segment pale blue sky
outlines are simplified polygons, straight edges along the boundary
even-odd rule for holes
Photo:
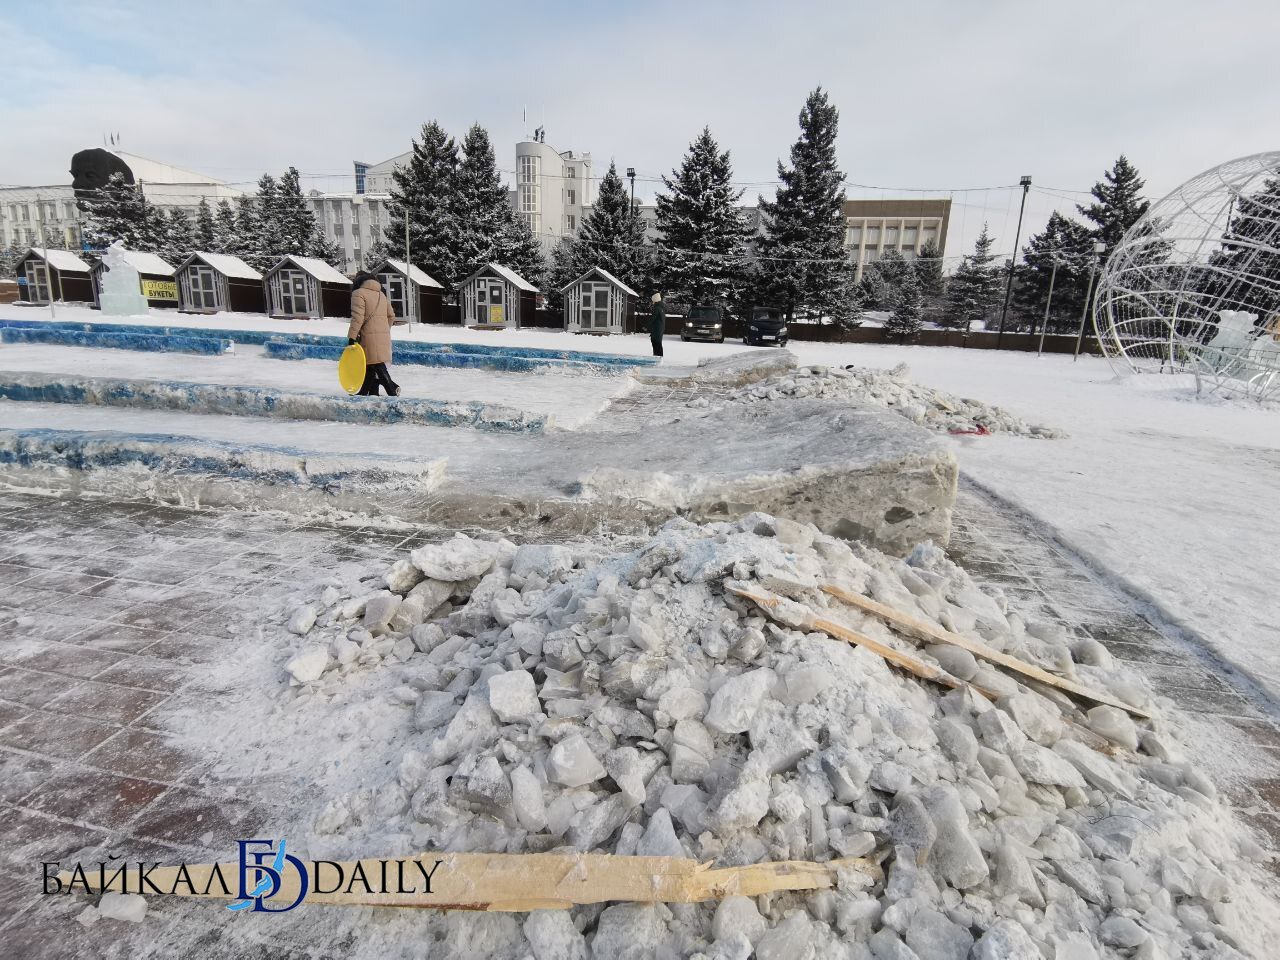
[[[293,163],[320,189],[348,189],[352,159],[378,161],[402,151],[425,119],[437,118],[459,137],[473,120],[489,127],[503,168],[513,166],[513,142],[528,128],[545,122],[548,144],[592,153],[601,171],[611,158],[649,178],[669,170],[704,123],[733,153],[736,177],[765,192],[796,133],[796,115],[808,90],[822,83],[841,110],[840,158],[852,183],[936,189],[1011,184],[1028,172],[1039,186],[1086,190],[1122,150],[1140,167],[1156,195],[1220,160],[1280,146],[1273,45],[1280,32],[1280,5],[1271,0],[1146,0],[879,2],[529,2],[422,3],[242,2],[207,4],[98,0],[39,4],[1,0],[0,31],[6,81],[0,104],[0,183],[64,182],[70,154],[118,130],[126,150],[240,182]],[[1001,251],[1010,247],[1017,208],[1013,190],[956,195],[950,254],[989,218]],[[1028,204],[1028,229],[1073,199],[1036,193]],[[655,185],[642,179],[636,192],[647,199]],[[882,195],[851,187],[850,196]]]

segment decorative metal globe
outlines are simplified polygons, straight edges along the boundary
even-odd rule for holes
[[[1194,374],[1198,390],[1246,396],[1260,400],[1280,398],[1280,152],[1268,152],[1233,160],[1199,174],[1150,207],[1145,217],[1128,231],[1109,258],[1098,285],[1093,314],[1095,330],[1104,353],[1118,371]]]

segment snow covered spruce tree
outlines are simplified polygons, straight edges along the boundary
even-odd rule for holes
[[[743,213],[737,204],[744,191],[734,191],[729,151],[721,152],[708,127],[694,140],[672,177],[662,176],[667,193],[657,195],[657,225],[662,237],[654,252],[655,268],[664,293],[689,304],[727,304],[737,299],[747,271],[747,229]]]
[[[856,326],[858,308],[854,267],[843,245],[845,223],[842,209],[845,199],[843,173],[838,169],[836,155],[838,112],[820,86],[809,95],[799,117],[801,134],[790,150],[790,165],[778,164],[780,185],[773,201],[761,201],[765,232],[758,246],[760,286],[757,300],[783,307],[789,318],[802,311]]]
[[[223,240],[227,248],[222,252],[234,254],[258,269],[270,266],[273,261],[261,253],[261,217],[257,200],[253,196],[243,195],[236,199],[233,232]]]
[[[176,265],[192,251],[194,239],[194,229],[189,215],[181,207],[172,207],[165,218],[163,242],[159,251],[172,265]]]
[[[217,211],[214,221],[214,231],[212,243],[207,249],[211,252],[224,253],[231,253],[236,246],[236,214],[228,200],[224,199],[219,202]]]
[[[262,270],[270,266],[282,255],[282,239],[279,234],[278,201],[279,186],[274,176],[265,173],[260,177],[254,203],[256,210],[256,232],[251,239],[251,249],[255,258],[252,262]]]
[[[994,264],[996,257],[991,251],[994,241],[985,222],[972,254],[965,257],[957,270],[947,283],[946,308],[937,321],[941,326],[970,330],[975,323],[983,325],[999,306],[1002,289],[1001,271]]]
[[[1110,170],[1105,171],[1103,180],[1097,182],[1090,192],[1095,198],[1096,202],[1087,206],[1077,205],[1078,212],[1093,223],[1092,239],[1100,240],[1107,246],[1102,258],[1109,256],[1127,230],[1147,212],[1150,203],[1140,196],[1146,182],[1139,176],[1137,170],[1122,153]]]
[[[891,310],[897,298],[898,291],[909,274],[914,274],[913,266],[907,262],[899,251],[891,249],[886,251],[879,259],[864,266],[863,276],[860,286],[862,309]]]
[[[291,165],[279,179],[275,200],[275,233],[281,246],[278,252],[318,258],[328,263],[334,263],[340,258],[340,251],[325,236],[310,205],[301,190],[299,171]]]
[[[1223,301],[1224,308],[1249,311],[1258,315],[1259,323],[1265,323],[1280,310],[1280,255],[1274,252],[1280,245],[1280,222],[1275,215],[1280,206],[1280,168],[1273,176],[1265,179],[1260,190],[1236,197],[1234,213],[1224,233],[1221,249],[1213,252],[1208,258],[1209,270],[1203,271],[1203,278],[1197,285],[1204,293],[1206,302]]]
[[[890,315],[885,324],[884,329],[887,336],[894,337],[904,343],[918,333],[923,325],[921,289],[914,270],[908,267],[891,296]]]
[[[384,231],[386,248],[403,256],[406,217],[408,221],[411,253],[414,264],[447,287],[451,287],[465,277],[460,246],[463,230],[454,187],[459,158],[458,145],[437,122],[432,121],[423,125],[420,137],[414,140],[409,162],[393,171],[388,208],[389,222]]]
[[[493,261],[512,269],[535,285],[540,285],[545,269],[541,248],[524,222],[512,208],[506,188],[497,169],[495,155],[488,132],[478,124],[472,124],[461,144],[462,158],[454,178],[455,200],[459,227],[458,250],[459,259],[458,280],[468,276],[487,262]]]
[[[1090,260],[1092,256],[1092,238],[1087,227],[1054,211],[1041,232],[1030,237],[1023,249],[1023,261],[1018,270],[1015,297],[1022,317],[1021,326],[1036,330],[1043,318],[1046,305],[1050,306],[1048,329],[1058,331],[1075,330],[1087,291]],[[1052,304],[1048,303],[1050,279],[1053,283]],[[1056,277],[1053,272],[1055,259],[1058,263]]]
[[[553,252],[548,282],[551,302],[558,306],[560,289],[594,266],[603,268],[642,294],[647,293],[652,285],[650,251],[644,243],[644,227],[616,170],[616,165],[612,162],[600,183],[595,202],[580,226],[576,236],[564,238]]]
[[[941,309],[945,292],[944,261],[941,250],[935,240],[930,239],[923,244],[913,264],[921,293],[923,315],[928,319],[935,318]]]
[[[207,198],[202,198],[198,206],[192,236],[192,242],[196,250],[210,252],[216,252],[217,234],[215,222],[212,210],[208,203]]]
[[[138,186],[126,182],[122,174],[116,173],[111,176],[106,185],[82,196],[78,203],[83,215],[83,237],[91,248],[101,250],[118,240],[126,249],[153,253],[163,245],[165,218],[152,206]]]

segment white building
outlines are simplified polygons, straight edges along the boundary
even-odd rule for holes
[[[381,238],[389,221],[388,203],[390,198],[386,194],[362,193],[323,193],[312,189],[307,196],[319,225],[326,237],[341,250],[341,262],[334,265],[350,273],[365,266],[365,257],[374,242]]]
[[[575,235],[586,211],[594,201],[595,190],[590,153],[577,154],[573,151],[558,151],[543,142],[540,131],[535,133],[535,138],[519,142],[516,146],[515,188],[510,194],[514,208],[522,217],[548,254],[565,236]]]
[[[0,188],[0,247],[40,245],[43,241],[54,247],[80,249],[83,232],[80,213],[72,187],[68,184]],[[241,195],[242,191],[206,175],[117,150],[113,152],[127,164],[148,200],[164,212],[176,207],[185,209],[194,219],[195,209],[204,197],[213,205],[222,199],[233,199]],[[46,235],[40,238],[42,224]]]

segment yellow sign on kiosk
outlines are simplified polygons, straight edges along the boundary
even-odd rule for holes
[[[348,346],[343,352],[338,362],[338,378],[341,386],[348,394],[353,395],[359,391],[363,385],[367,366],[366,355],[361,345],[357,343]]]

